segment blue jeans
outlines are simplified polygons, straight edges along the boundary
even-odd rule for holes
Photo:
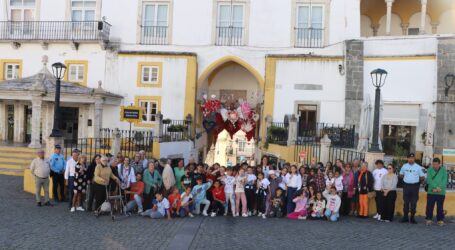
[[[134,195],[134,200],[129,201],[126,205],[127,211],[128,212],[129,212],[136,208],[136,207],[140,210],[144,209],[143,208],[142,203],[142,198],[137,194]]]
[[[333,222],[336,222],[337,221],[339,217],[339,213],[331,213],[333,212],[328,209],[326,209],[325,214],[325,215],[327,218],[329,220]]]
[[[427,194],[426,214],[426,219],[428,220],[432,220],[433,218],[433,214],[435,203],[437,206],[437,221],[442,221],[444,220],[444,216],[443,205],[444,204],[445,196],[441,195]]]
[[[149,217],[153,219],[165,218],[163,217],[165,216],[161,213],[157,211],[155,211],[151,209],[150,209],[148,210],[147,210],[140,215],[144,216]]]
[[[287,214],[294,212],[295,207],[295,203],[293,201],[295,192],[297,191],[297,188],[288,187],[287,192]]]
[[[74,185],[74,176],[69,176],[68,179],[68,190],[69,204],[69,208],[73,207],[72,206],[73,193]]]

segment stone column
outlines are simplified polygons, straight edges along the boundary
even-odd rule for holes
[[[392,6],[394,2],[394,0],[385,0],[386,2],[387,7],[386,26],[386,35],[390,35],[391,33],[391,26],[392,10]]]
[[[371,27],[373,31],[373,36],[377,36],[378,35],[378,31],[380,26],[379,24],[372,24]]]
[[[34,94],[32,97],[32,116],[31,127],[32,125],[31,132],[32,130],[31,137],[31,141],[29,145],[27,146],[30,148],[41,148],[40,138],[41,128],[41,124],[42,102],[42,98],[40,94],[38,93],[39,94]]]
[[[2,101],[0,101],[0,140],[5,140],[7,139],[6,118],[6,106],[4,102]]]
[[[295,145],[297,138],[297,119],[295,115],[293,113],[290,119],[289,118],[288,136],[287,144],[288,146]]]
[[[420,29],[420,34],[425,34],[426,22],[427,4],[427,0],[421,0],[421,12]]]
[[[193,122],[191,114],[188,114],[185,119],[187,123],[186,125],[187,127],[187,133],[188,139],[191,139],[193,131]]]
[[[408,34],[409,23],[403,23],[401,24],[402,30],[402,35],[405,36]]]
[[[267,142],[268,132],[269,134],[269,128],[271,127],[273,119],[271,115],[267,115],[265,118],[265,138],[263,138],[262,142],[265,143]]]
[[[112,155],[116,156],[119,151],[120,153],[121,143],[121,134],[118,128],[117,128],[113,131],[112,135],[113,135],[112,141],[111,152]]]
[[[157,138],[158,143],[159,142],[163,135],[163,116],[159,110],[156,115],[156,131],[154,132],[157,134],[153,137]]]
[[[16,142],[23,143],[25,138],[25,115],[24,104],[22,103],[15,103],[14,106],[14,142]]]
[[[329,150],[331,145],[331,141],[326,133],[323,138],[320,141],[320,147],[321,145],[320,157],[319,161],[325,164],[326,163],[329,161]]]
[[[369,171],[373,171],[375,168],[375,162],[378,160],[384,160],[384,156],[385,154],[381,152],[366,152],[365,155],[365,160],[368,164],[368,167]]]
[[[103,105],[104,101],[103,100],[101,97],[96,97],[95,99],[94,110],[94,114],[93,127],[94,131],[93,136],[95,138],[99,138],[100,136],[100,131],[103,127]]]
[[[346,42],[346,60],[346,76],[345,99],[345,124],[355,125],[357,131],[356,132],[357,134],[360,127],[360,119],[361,109],[363,101],[364,89],[364,45],[363,41],[359,40],[350,40]]]

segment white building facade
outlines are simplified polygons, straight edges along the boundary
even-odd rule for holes
[[[386,154],[393,154],[398,144],[407,151],[424,151],[423,139],[429,114],[436,113],[435,151],[441,153],[442,148],[455,148],[455,128],[451,119],[455,119],[455,86],[445,96],[445,76],[455,72],[455,7],[452,1],[420,0],[218,0],[128,0],[0,0],[0,78],[6,82],[34,75],[42,69],[41,57],[46,55],[50,64],[57,61],[65,63],[68,68],[64,81],[122,96],[121,105],[132,105],[143,107],[142,121],[132,125],[134,130],[152,130],[158,134],[157,115],[161,113],[164,119],[186,120],[189,114],[194,128],[193,138],[185,142],[164,142],[154,150],[159,157],[204,158],[214,141],[204,132],[202,115],[199,108],[203,94],[247,100],[260,117],[255,134],[255,142],[263,143],[267,131],[265,117],[271,117],[273,123],[283,122],[286,115],[295,115],[298,120],[298,130],[322,123],[354,125],[357,135],[361,128],[361,111],[367,100],[374,104],[374,88],[371,83],[370,72],[379,67],[389,72],[382,94],[381,136]],[[62,105],[69,116],[79,117],[64,124],[71,138],[100,137],[99,128],[113,128],[128,129],[130,124],[120,121],[120,105],[102,105],[102,116],[96,116],[95,106],[62,101]],[[31,143],[32,131],[27,130],[26,122],[32,119],[31,102],[0,95],[0,140]],[[47,135],[41,131],[44,144]]]

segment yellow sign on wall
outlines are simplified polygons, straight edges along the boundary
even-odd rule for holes
[[[140,122],[142,118],[142,109],[141,107],[129,106],[121,106],[120,116],[120,120],[123,121],[129,122],[131,123]]]

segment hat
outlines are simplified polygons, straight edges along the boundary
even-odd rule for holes
[[[275,175],[275,171],[273,170],[269,170],[268,173],[270,175]]]
[[[72,152],[73,153],[79,153],[81,152],[77,149],[73,149]]]
[[[407,157],[410,158],[415,157],[415,154],[413,153],[409,153]]]
[[[58,143],[56,146],[55,144],[55,149],[61,149],[62,148]]]

